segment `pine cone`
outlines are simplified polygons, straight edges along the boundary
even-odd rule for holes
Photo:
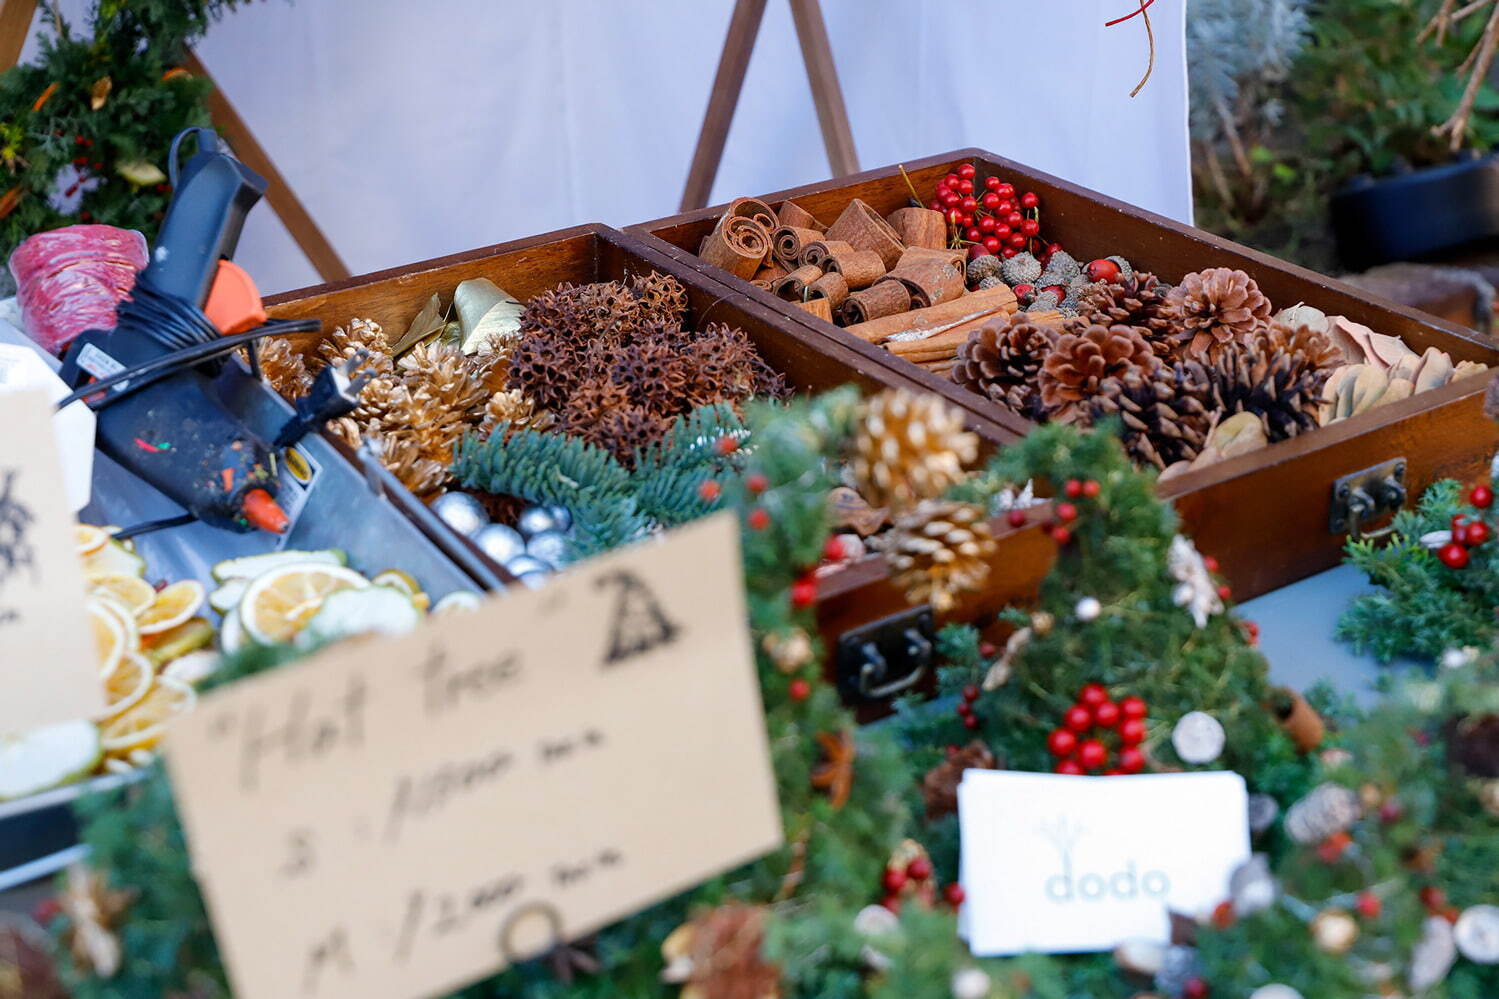
[[[1122,325],[1135,327],[1151,344],[1158,356],[1167,357],[1174,351],[1169,335],[1172,324],[1167,298],[1167,290],[1152,273],[1136,273],[1115,283],[1101,282],[1090,284],[1078,297],[1079,316],[1090,323],[1109,326]]]
[[[1273,320],[1254,340],[1254,348],[1267,355],[1289,354],[1302,356],[1312,367],[1334,369],[1349,363],[1342,351],[1327,334],[1307,325],[1292,326]]]
[[[287,338],[272,336],[259,341],[257,351],[262,374],[271,387],[287,399],[296,399],[306,395],[311,390],[313,376],[308,369],[302,354],[293,347]]]
[[[1269,322],[1272,310],[1271,304],[1247,273],[1229,268],[1214,268],[1187,275],[1168,295],[1169,315],[1176,328],[1172,334],[1180,352],[1195,358],[1211,360],[1232,347],[1248,344]]]
[[[407,385],[415,391],[426,391],[437,406],[464,417],[486,403],[491,393],[478,373],[483,364],[474,362],[458,348],[432,341],[414,347],[400,359],[398,368]]]
[[[957,789],[967,769],[997,769],[996,757],[986,744],[979,740],[973,740],[966,746],[954,752],[926,773],[922,782],[922,793],[928,820],[934,820],[958,812]]]
[[[1189,461],[1196,458],[1206,444],[1214,424],[1213,396],[1208,377],[1201,365],[1194,362],[1184,362],[1170,366],[1162,365],[1148,371],[1135,369],[1101,382],[1098,394],[1090,401],[1090,412],[1093,422],[1114,415],[1121,420],[1121,437],[1126,448],[1137,461],[1163,470],[1177,461]]]
[[[766,961],[762,953],[767,910],[762,907],[730,902],[707,911],[674,930],[661,944],[662,957],[667,965],[661,976],[669,983],[683,985],[682,996],[694,999],[780,999],[780,968]]]
[[[929,603],[940,613],[950,610],[956,602],[956,594],[980,589],[989,572],[988,558],[995,552],[996,545],[982,508],[978,505],[939,500],[923,500],[911,510],[897,518],[892,529],[875,541],[890,566],[897,585],[901,586],[912,603]]]
[[[885,391],[867,401],[856,441],[852,470],[860,493],[875,506],[906,508],[921,500],[936,498],[963,477],[964,466],[977,458],[977,437],[964,429],[961,412],[945,403],[940,397],[897,389]]]
[[[1043,360],[1056,342],[1056,333],[1051,327],[1031,322],[1028,313],[1017,313],[1005,323],[990,323],[974,331],[958,353],[958,359],[950,374],[954,382],[1006,406],[1027,419],[1040,420],[1044,412],[1039,395],[1038,380]]]
[[[380,325],[368,319],[355,318],[345,327],[338,327],[317,346],[317,354],[324,366],[340,364],[350,360],[358,350],[364,349],[369,355],[362,369],[378,375],[389,374],[393,369],[388,342]]]
[[[1296,354],[1271,355],[1252,349],[1222,353],[1214,363],[1205,366],[1204,374],[1210,385],[1210,405],[1220,411],[1221,418],[1246,411],[1261,418],[1269,442],[1284,440],[1316,427],[1322,389],[1332,369],[1315,367],[1305,356]]]
[[[448,467],[446,463],[423,457],[421,445],[415,440],[408,437],[379,433],[365,435],[364,439],[380,458],[381,464],[393,474],[417,497],[425,497],[440,490],[448,480]]]
[[[533,403],[519,392],[513,391],[495,392],[486,405],[479,427],[480,434],[488,437],[500,423],[510,424],[514,428],[547,429],[554,421],[552,414],[544,411],[537,410]]]
[[[1084,325],[1076,323],[1068,327],[1044,359],[1039,379],[1041,401],[1053,419],[1063,422],[1074,422],[1086,418],[1086,402],[1098,393],[1104,379],[1121,376],[1134,369],[1148,375],[1159,363],[1148,343],[1136,328],[1125,326]]]

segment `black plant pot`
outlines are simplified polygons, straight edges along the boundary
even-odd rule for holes
[[[1386,263],[1428,259],[1440,254],[1499,237],[1499,153],[1448,164],[1404,172],[1377,180],[1361,176],[1331,198],[1331,216],[1339,255],[1347,269],[1360,271]]]

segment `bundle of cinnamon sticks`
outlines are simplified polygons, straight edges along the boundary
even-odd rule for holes
[[[698,251],[701,258],[859,337],[937,372],[951,368],[970,331],[996,317],[1018,310],[1015,294],[1003,284],[970,293],[966,284],[966,253],[948,247],[948,224],[941,213],[924,207],[903,207],[883,217],[861,199],[853,199],[831,225],[826,225],[793,201],[786,201],[776,211],[759,199],[735,199]]]

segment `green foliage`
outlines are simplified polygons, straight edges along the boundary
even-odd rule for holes
[[[1386,541],[1350,541],[1346,548],[1346,561],[1360,569],[1379,590],[1355,598],[1339,622],[1336,634],[1361,653],[1370,653],[1384,663],[1404,655],[1435,662],[1446,649],[1488,647],[1499,634],[1494,608],[1499,605],[1499,558],[1492,543],[1470,549],[1470,562],[1464,569],[1449,569],[1419,540],[1427,534],[1449,530],[1453,516],[1460,513],[1470,520],[1482,519],[1493,532],[1499,524],[1489,511],[1480,511],[1466,503],[1467,488],[1454,480],[1442,480],[1429,487],[1415,508],[1400,511],[1392,522],[1393,532]]]
[[[170,140],[185,127],[208,124],[205,102],[210,82],[180,74],[166,80],[168,72],[178,67],[188,45],[203,35],[211,23],[242,0],[95,0],[83,31],[69,26],[43,5],[54,31],[44,37],[38,62],[13,68],[0,76],[0,192],[15,192],[15,208],[0,221],[0,257],[6,257],[22,239],[34,233],[84,220],[141,230],[151,240],[171,195],[164,183],[134,181],[119,170],[122,164],[147,164],[166,174]],[[82,169],[102,183],[84,194],[80,211],[63,214],[49,202],[60,172],[82,156]],[[91,108],[95,84],[107,77],[111,85],[102,107]]]

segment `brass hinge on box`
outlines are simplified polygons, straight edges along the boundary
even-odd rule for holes
[[[1408,495],[1405,482],[1407,464],[1405,458],[1395,458],[1369,468],[1343,476],[1334,482],[1329,525],[1330,532],[1336,534],[1347,532],[1352,539],[1381,537],[1391,532],[1390,526],[1368,534],[1361,530],[1363,524],[1399,510],[1404,506]]]

